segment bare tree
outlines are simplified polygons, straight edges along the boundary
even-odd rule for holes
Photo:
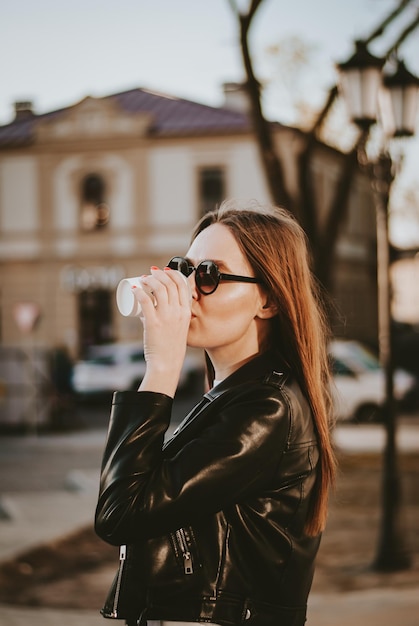
[[[353,147],[342,159],[343,163],[339,179],[334,190],[330,209],[320,228],[319,219],[319,211],[316,203],[311,166],[315,151],[321,141],[321,132],[325,121],[330,112],[338,94],[338,89],[336,85],[331,88],[323,108],[319,112],[312,126],[305,134],[304,147],[299,156],[298,169],[300,192],[300,198],[293,197],[288,191],[284,174],[284,169],[275,147],[272,130],[272,125],[264,116],[261,104],[261,86],[254,72],[249,44],[249,32],[256,13],[264,0],[250,0],[247,11],[240,10],[235,0],[228,0],[239,24],[241,50],[246,77],[245,87],[250,101],[250,114],[266,178],[273,202],[286,207],[295,215],[305,230],[311,245],[316,275],[326,289],[331,289],[333,261],[340,226],[347,215],[350,191],[354,176],[358,169],[357,153],[360,145],[365,145],[368,138],[368,130],[360,131]],[[366,44],[383,34],[385,30],[413,0],[401,0],[394,10],[384,18],[375,30],[364,40]],[[418,25],[417,18],[404,31],[387,55],[399,46],[404,39]]]

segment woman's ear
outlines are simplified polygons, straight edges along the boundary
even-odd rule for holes
[[[274,304],[269,302],[269,297],[265,295],[265,296],[257,315],[261,319],[269,319],[275,316],[278,311],[278,307]]]

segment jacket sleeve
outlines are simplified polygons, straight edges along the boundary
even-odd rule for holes
[[[282,395],[270,387],[250,385],[247,390],[215,411],[213,407],[208,407],[213,413],[205,428],[191,440],[186,442],[174,456],[165,455],[163,448],[164,434],[170,421],[171,399],[161,394],[149,392],[117,392],[114,397],[107,443],[102,466],[100,489],[95,521],[96,532],[104,540],[115,545],[129,543],[166,533],[241,500],[269,483],[269,479],[274,475],[290,435],[289,408]]]

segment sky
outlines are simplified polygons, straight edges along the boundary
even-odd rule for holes
[[[72,0],[68,2],[53,0],[0,0],[0,124],[6,124],[13,119],[13,102],[31,99],[36,113],[43,113],[76,103],[88,95],[98,97],[137,87],[142,87],[216,106],[222,105],[222,83],[242,80],[244,75],[238,42],[238,26],[228,0]],[[352,53],[354,40],[367,36],[400,0],[264,0],[257,14],[251,32],[251,49],[256,72],[261,79],[273,81],[266,90],[264,105],[268,118],[291,124],[296,114],[281,84],[275,81],[274,66],[266,49],[292,37],[298,37],[309,46],[310,57],[304,80],[299,85],[303,97],[311,107],[321,107],[329,87],[336,83],[335,63],[347,60]],[[403,142],[404,162],[398,177],[399,187],[410,186],[415,182],[419,143],[419,137]],[[419,76],[419,28],[399,50],[409,70]],[[379,56],[393,43],[410,13],[400,19],[386,35],[371,46],[371,52]],[[239,6],[245,7],[249,0],[236,0]]]

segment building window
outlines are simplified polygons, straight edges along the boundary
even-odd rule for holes
[[[100,229],[107,225],[109,221],[110,212],[106,200],[106,188],[104,179],[100,175],[92,173],[84,177],[81,184],[81,203],[80,222],[82,230],[89,231]]]
[[[225,199],[225,176],[224,169],[220,167],[207,167],[199,170],[199,199],[200,215],[203,215],[209,211],[214,210]]]

